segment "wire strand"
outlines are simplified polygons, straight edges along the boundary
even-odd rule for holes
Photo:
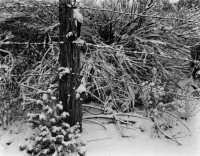
[[[185,19],[178,18],[174,17],[169,17],[157,16],[147,15],[135,13],[129,13],[128,11],[128,13],[120,11],[111,10],[107,9],[103,9],[88,7],[84,6],[80,6],[77,8],[82,9],[91,10],[95,11],[108,12],[109,12],[117,14],[122,14],[130,16],[137,15],[137,16],[146,17],[156,18],[163,19],[172,19],[181,21],[185,21]],[[6,6],[0,7],[0,9],[17,8],[15,7],[20,8],[20,7],[25,8],[33,8],[34,6],[25,5],[17,4],[16,6],[12,5],[14,6],[8,6],[10,5]],[[56,7],[53,5],[48,4],[50,5],[41,5],[39,6],[46,7]]]

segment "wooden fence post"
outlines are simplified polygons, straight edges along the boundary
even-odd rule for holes
[[[60,31],[59,35],[60,41],[60,52],[59,59],[60,67],[65,67],[63,68],[69,69],[70,73],[63,75],[59,80],[59,98],[61,102],[62,100],[63,106],[63,111],[67,112],[71,115],[70,116],[67,120],[67,124],[68,123],[72,126],[78,123],[80,124],[80,128],[82,131],[82,107],[81,103],[79,99],[76,99],[76,90],[80,84],[80,50],[78,46],[76,44],[72,43],[76,38],[77,30],[73,17],[73,11],[76,7],[72,5],[70,0],[59,0],[59,13]]]

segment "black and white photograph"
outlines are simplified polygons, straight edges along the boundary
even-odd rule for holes
[[[200,0],[0,0],[0,156],[200,156]]]

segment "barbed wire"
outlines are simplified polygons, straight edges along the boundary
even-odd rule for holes
[[[93,8],[84,6],[85,7],[78,7],[81,9],[85,9],[97,11],[108,12],[110,12],[118,14],[122,14],[131,16],[136,15],[142,17],[149,17],[153,18],[166,19],[173,19],[183,21],[185,21],[185,19],[178,18],[174,17],[167,17],[159,16],[147,15],[135,13],[124,13],[126,12],[112,10],[106,9]]]
[[[84,6],[80,6],[77,8],[82,9],[89,10],[98,11],[105,12],[109,12],[117,14],[121,14],[130,16],[137,15],[135,16],[146,17],[156,18],[163,19],[172,19],[181,21],[185,21],[185,19],[178,18],[174,17],[165,17],[161,16],[147,15],[135,13],[129,13],[128,11],[128,13],[121,11],[112,10],[106,9],[95,8]],[[8,5],[6,6],[0,7],[0,9],[17,8],[31,8],[35,7],[31,5],[17,4],[16,6],[12,5]],[[44,5],[40,5],[40,6],[45,7],[56,7],[53,5],[48,4]],[[59,5],[59,4],[60,3],[56,4]],[[53,2],[52,4],[54,4]]]
[[[142,54],[153,55],[164,58],[169,59],[180,60],[190,62],[188,61],[192,61],[192,59],[174,57],[165,56],[153,53],[143,52],[135,51],[125,50],[118,48],[113,47],[105,44],[106,45],[101,45],[89,43],[84,42],[83,44],[75,41],[76,42],[72,42],[70,43],[78,44],[82,44],[82,46],[90,46],[98,48],[108,48],[114,51],[115,52],[120,52],[118,51],[125,53],[129,52],[127,53]],[[7,41],[9,42],[0,42],[0,46],[3,45],[28,45],[26,46],[31,45],[51,45],[64,44],[66,43],[62,41],[60,42],[54,42],[48,43],[44,42],[42,43],[38,43],[22,42],[13,42]]]
[[[190,93],[189,96],[184,94],[177,93],[170,91],[162,91],[166,94],[170,94],[186,98],[191,99],[195,99],[200,100],[200,97],[192,96]],[[132,82],[128,81],[130,82],[124,80],[120,80],[115,78],[109,78],[110,80],[118,81],[119,82],[131,84],[135,86],[137,86],[135,85],[139,86],[141,85],[134,82]],[[31,76],[35,76],[33,75],[37,76],[50,75],[59,75],[59,73],[57,72],[55,73],[41,74],[37,73],[39,74],[34,73],[36,74],[26,74],[27,77],[27,75]],[[31,87],[33,86],[31,86],[25,85],[25,84],[17,82],[18,85],[25,87],[35,89]],[[199,89],[195,89],[191,92],[194,93],[196,90],[199,94],[200,90]],[[100,77],[98,78],[103,79],[108,79],[108,78]],[[83,76],[85,75],[76,74],[76,75]],[[160,91],[159,89],[155,89],[156,91]],[[35,88],[36,90],[40,90],[41,89]],[[74,73],[70,73],[73,75],[74,75]],[[180,89],[183,90],[185,89]]]
[[[184,94],[179,93],[170,91],[161,91],[164,92],[166,94],[177,95],[175,96],[183,97],[187,99],[193,99],[200,100],[200,97],[196,96],[194,96],[188,92],[189,96]],[[121,80],[116,80],[124,83],[126,83],[134,85],[139,85],[134,82],[129,82]],[[33,90],[32,86],[28,86],[22,83],[18,83],[18,85],[29,88],[32,88]],[[190,92],[193,93],[196,91],[199,93],[200,93],[199,89],[194,89],[194,90]],[[155,89],[155,91],[160,92],[160,90],[159,89]],[[41,89],[35,88],[36,90],[40,90]],[[181,89],[182,91],[185,89]]]
[[[17,3],[13,3],[15,4],[5,4],[4,6],[0,6],[0,9],[8,9],[19,8],[17,9],[24,8],[33,8],[36,6],[30,5],[26,4],[28,5]],[[41,5],[39,6],[46,7],[54,7],[56,6],[49,4],[45,4],[47,5]],[[54,4],[53,2],[52,4]]]
[[[39,43],[35,42],[30,43],[32,42],[14,42],[9,41],[5,42],[0,42],[0,46],[3,45],[47,45],[58,44],[62,44],[65,42],[54,42],[48,43],[50,42],[46,43],[48,42]]]
[[[164,91],[166,95],[167,94],[177,95],[176,96],[187,98],[190,99],[195,99],[200,100],[200,97],[198,97],[190,95],[189,96],[184,94],[177,93],[170,91]],[[59,75],[59,72],[54,72],[56,73],[45,73],[43,74],[39,73],[23,74],[26,76],[37,76],[52,75]],[[140,84],[137,84],[137,83],[118,79],[109,77],[109,79],[110,80],[117,81],[119,82],[131,84],[135,86],[140,86]],[[17,82],[18,85],[25,87],[35,89],[31,87],[33,86],[28,86],[22,83]],[[72,73],[69,74],[76,75],[84,77],[85,75],[78,74]],[[93,77],[97,79],[99,78],[100,79],[108,79],[108,78],[102,77]],[[199,89],[195,89],[191,92],[193,92],[197,91],[199,94],[200,90]],[[41,89],[35,88],[36,90],[40,90]],[[156,89],[156,91],[161,91],[157,89]],[[18,76],[16,75],[11,75],[14,76]],[[183,90],[185,89],[180,89]]]
[[[122,49],[113,47],[105,44],[101,45],[96,44],[88,43],[84,41],[83,43],[79,43],[78,41],[73,41],[75,42],[69,42],[71,43],[80,45],[81,44],[83,46],[91,46],[97,48],[108,48],[112,50],[114,51],[112,52],[119,52],[119,51],[123,53],[128,53],[141,54],[154,55],[158,57],[166,58],[167,59],[180,60],[189,62],[193,60],[192,59],[186,58],[174,57],[164,56],[159,54],[153,53],[144,52],[136,51],[132,51],[124,49],[124,50]],[[63,44],[67,43],[62,41],[58,42],[51,42],[45,43],[47,42],[40,43],[22,42],[13,42],[7,41],[9,42],[0,42],[0,46],[3,45],[28,45],[26,46],[32,45],[30,46],[35,45],[53,45]],[[196,61],[196,62],[200,62],[200,61]]]

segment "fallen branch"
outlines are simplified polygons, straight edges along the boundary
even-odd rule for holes
[[[105,111],[103,109],[99,107],[86,104],[82,104],[83,107],[87,107],[95,109],[102,111]]]
[[[109,139],[113,138],[111,137],[106,137],[108,138],[100,139],[88,140],[87,142],[99,141]]]
[[[175,140],[178,142],[175,136],[171,130],[170,129],[169,125],[158,115],[158,118],[165,124],[172,135],[172,136],[174,139]]]
[[[84,119],[93,118],[108,118],[106,119],[110,118],[108,119],[114,119],[114,118],[113,114],[109,115],[105,115],[101,114],[102,115],[98,115],[88,116],[84,117]],[[140,118],[148,120],[149,120],[151,119],[138,115],[134,114],[122,113],[116,113],[117,116],[129,116],[133,117]],[[95,106],[91,106],[91,108],[102,110],[101,108]],[[135,121],[126,119],[128,120],[126,121],[135,122],[137,121]],[[90,105],[85,105],[85,104],[82,106],[90,107]]]
[[[134,123],[129,123],[128,120],[122,121],[124,120],[120,120],[118,117],[117,119],[114,120],[116,120],[122,123],[122,124],[131,125],[131,126],[135,123],[137,122],[135,120]],[[132,121],[132,120],[131,119],[131,121]]]
[[[171,113],[167,111],[164,112],[174,117],[175,118],[184,125],[187,130],[188,128],[189,133],[190,131],[190,129],[177,117]]]
[[[167,138],[170,139],[175,142],[179,144],[177,145],[183,145],[180,143],[176,140],[175,140],[167,134],[164,132],[163,131],[155,121],[154,121],[158,130]]]
[[[98,118],[109,119],[117,121],[127,125],[134,125],[132,124],[137,122],[136,121],[127,119],[124,119],[122,120],[117,117],[117,112],[116,114],[106,115],[100,114],[102,115],[94,115],[83,117],[83,121],[85,119],[93,119]],[[123,121],[124,120],[126,121]],[[131,122],[133,123],[130,123]]]
[[[116,114],[113,114],[115,120],[119,129],[120,133],[122,137],[128,137],[128,135],[126,135],[124,130],[123,129],[120,125],[120,122]]]
[[[106,130],[106,128],[103,124],[93,121],[86,119],[82,119],[85,121],[91,122],[97,124],[101,126]]]
[[[119,129],[120,133],[122,137],[128,137],[130,136],[126,135],[123,129],[120,124],[120,123],[133,126],[133,123],[128,122],[127,118],[124,122],[122,118],[122,120],[117,117],[117,114],[119,113],[113,113],[115,114],[107,115],[102,115],[104,114],[100,115],[94,115],[83,117],[83,120],[92,119],[101,118],[106,119],[110,119],[115,121],[116,122]],[[130,120],[130,121],[135,123],[137,121]]]
[[[188,134],[187,135],[181,136],[176,136],[176,138],[182,138],[187,137],[192,135]]]
[[[90,109],[85,108],[84,110],[89,113],[93,115],[99,115],[103,113],[94,113],[89,110]]]
[[[94,115],[83,117],[83,119],[92,119],[97,118],[110,119],[114,119],[114,118],[113,114],[109,115],[105,115],[101,114],[103,115]]]
[[[140,129],[138,127],[132,128],[133,127],[121,126],[122,127],[127,129],[131,129],[133,130]]]
[[[129,116],[139,118],[150,120],[149,118],[138,115],[134,114],[124,113],[117,113],[118,116]]]

